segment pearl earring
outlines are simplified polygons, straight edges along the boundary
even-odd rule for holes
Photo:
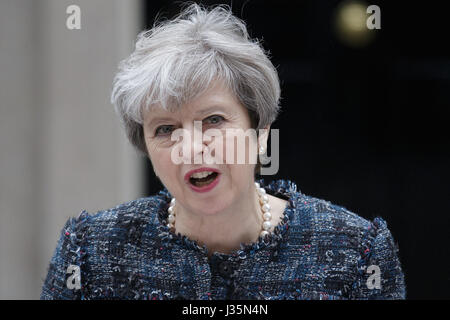
[[[259,153],[262,154],[264,154],[265,150],[265,149],[262,145],[259,149]]]

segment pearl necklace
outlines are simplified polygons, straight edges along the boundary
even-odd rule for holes
[[[265,238],[263,237],[267,236],[272,225],[271,221],[272,217],[270,210],[271,210],[271,206],[269,204],[269,199],[264,188],[260,187],[259,183],[255,182],[256,191],[258,195],[261,208],[263,215],[263,221],[262,228],[259,236]],[[176,217],[175,210],[176,199],[172,197],[168,211],[169,215],[167,221],[167,227],[174,230]]]

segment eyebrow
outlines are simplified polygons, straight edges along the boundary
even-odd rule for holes
[[[218,111],[227,112],[227,108],[224,107],[220,105],[213,105],[200,110],[199,110],[195,112],[195,116],[200,116],[204,115]],[[159,117],[157,116],[149,121],[147,124],[148,127],[151,127],[161,123],[173,121],[173,118],[167,117]]]

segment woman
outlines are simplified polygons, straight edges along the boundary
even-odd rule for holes
[[[401,299],[405,297],[404,278],[393,239],[384,221],[380,217],[370,222],[341,207],[300,193],[293,182],[280,180],[267,185],[262,181],[255,183],[255,173],[260,167],[254,161],[258,154],[265,154],[269,129],[277,114],[280,91],[277,72],[258,42],[249,39],[244,23],[232,15],[225,6],[209,10],[192,3],[179,17],[155,26],[152,30],[139,34],[134,53],[121,64],[114,83],[112,98],[131,143],[151,160],[155,173],[166,188],[157,195],[136,200],[90,215],[84,210],[77,219],[69,219],[63,229],[43,287],[41,299]],[[247,134],[253,129],[266,129],[260,134]],[[235,139],[245,141],[240,146]],[[246,161],[238,162],[239,155]]]

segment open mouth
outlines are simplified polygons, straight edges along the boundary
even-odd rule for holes
[[[202,172],[197,172],[192,174],[189,178],[189,182],[194,186],[200,188],[209,185],[215,181],[218,176],[218,173],[213,171],[200,171]]]

